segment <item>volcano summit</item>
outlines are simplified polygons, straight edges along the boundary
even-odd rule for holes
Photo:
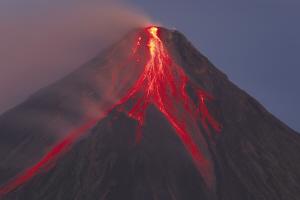
[[[92,200],[96,199],[119,200],[146,200],[150,199],[173,200],[242,200],[295,200],[300,198],[300,136],[273,116],[251,97],[232,83],[186,40],[179,32],[153,26],[147,28],[135,30],[76,71],[60,81],[40,91],[22,104],[4,114],[0,119],[1,138],[7,138],[5,144],[1,141],[0,190],[1,199],[10,200]],[[53,132],[57,129],[59,120],[73,124],[62,139],[52,138]],[[16,122],[29,113],[31,120],[16,127]],[[35,151],[41,152],[34,157],[29,155]],[[39,118],[42,114],[48,118]]]

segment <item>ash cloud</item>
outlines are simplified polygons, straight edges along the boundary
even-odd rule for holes
[[[104,1],[75,1],[67,0],[46,2],[46,1],[31,0],[24,3],[14,0],[5,0],[0,3],[0,95],[0,114],[12,107],[23,101],[29,96],[39,89],[59,79],[72,71],[96,55],[101,49],[117,39],[131,29],[149,24],[149,18],[138,9],[118,1],[108,3]]]

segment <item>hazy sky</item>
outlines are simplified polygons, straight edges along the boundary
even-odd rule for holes
[[[299,24],[300,16],[300,0],[180,0],[122,0],[143,11],[153,19],[170,28],[176,28],[187,36],[189,40],[235,83],[257,99],[271,112],[294,129],[300,132],[300,105],[300,81],[299,77],[300,69],[300,28]],[[74,68],[74,63],[81,63],[90,57],[93,52],[97,52],[96,41],[103,29],[94,27],[99,25],[107,27],[110,14],[119,16],[115,21],[115,25],[129,23],[130,19],[144,18],[139,14],[133,14],[138,10],[125,8],[109,9],[101,8],[90,11],[73,9],[65,15],[52,14],[48,15],[44,8],[49,6],[53,6],[60,9],[68,6],[68,2],[77,2],[98,1],[96,0],[0,0],[0,27],[2,40],[0,50],[0,93],[1,97],[0,106],[0,113],[2,112],[1,107],[11,106],[8,102],[17,102],[2,98],[10,95],[16,99],[20,100],[37,88],[31,86],[42,85],[51,82],[51,80],[44,81],[49,73],[57,74],[62,66],[64,72]],[[53,66],[49,72],[47,67],[39,69],[40,74],[33,76],[27,68],[13,68],[13,65],[22,65],[23,61],[36,67],[46,63]],[[90,23],[86,23],[91,19],[83,17],[75,17],[78,12],[84,16],[89,16],[92,12],[96,20]],[[19,49],[19,58],[11,57],[9,51],[14,53],[14,47]],[[84,38],[84,44],[78,43],[78,38]],[[28,23],[29,17],[33,17],[33,23]],[[39,60],[27,60],[31,56]],[[93,31],[93,35],[88,31],[91,27]],[[11,88],[22,88],[15,91]],[[33,52],[37,55],[27,55]],[[12,18],[13,26],[9,23]],[[43,22],[50,23],[50,29],[47,24]],[[35,49],[35,51],[28,51],[28,49]],[[25,35],[19,30],[24,30]],[[44,21],[39,19],[45,17]],[[62,56],[63,52],[68,53]],[[76,30],[80,31],[76,35]],[[55,62],[60,61],[59,65]]]
[[[299,132],[300,128],[300,27],[300,0],[172,0],[127,0],[140,7],[152,17],[169,27],[174,27],[185,34],[201,52],[205,54],[217,67],[227,74],[232,81],[260,101],[266,108],[283,121]]]

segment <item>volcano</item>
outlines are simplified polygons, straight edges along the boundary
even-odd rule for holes
[[[242,200],[295,200],[300,198],[300,135],[278,120],[254,99],[236,86],[204,56],[196,50],[181,33],[160,27],[153,26],[133,31],[80,68],[63,79],[31,96],[27,101],[0,116],[0,159],[0,198],[6,200],[92,200],[96,199],[115,200],[146,200],[150,199],[169,200]]]

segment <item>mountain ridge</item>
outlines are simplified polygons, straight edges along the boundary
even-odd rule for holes
[[[299,173],[300,161],[299,156],[296,155],[300,148],[300,136],[271,114],[260,104],[245,92],[229,81],[226,75],[213,66],[206,57],[205,57],[192,46],[180,32],[160,28],[162,38],[166,47],[174,59],[185,71],[190,78],[207,91],[213,94],[214,100],[207,105],[209,109],[220,121],[223,127],[220,135],[212,135],[213,139],[210,146],[213,161],[215,165],[216,185],[213,191],[209,190],[196,172],[191,175],[197,177],[189,184],[188,180],[182,181],[191,188],[183,187],[176,174],[172,174],[176,180],[163,184],[165,180],[153,180],[143,189],[139,189],[133,182],[129,193],[125,191],[123,182],[126,178],[119,177],[115,178],[116,186],[122,193],[115,192],[101,199],[121,199],[120,194],[126,194],[123,199],[152,199],[147,194],[154,197],[156,194],[158,199],[250,199],[297,199],[299,195],[299,181],[291,176],[300,177]],[[62,179],[61,171],[65,172],[67,168],[63,165],[71,165],[61,160],[65,158],[72,164],[76,159],[82,160],[83,158],[74,156],[74,151],[70,150],[58,160],[58,166],[53,167],[49,172],[42,173],[11,194],[4,199],[93,199],[98,191],[90,189],[83,185],[86,191],[82,191],[78,185],[70,189],[71,194],[65,194],[57,188],[47,192],[45,188],[53,187],[60,182],[68,182],[70,175]],[[155,183],[167,188],[173,184],[176,189],[161,191],[157,188],[151,193],[147,188],[154,187]],[[129,168],[140,169],[135,165],[127,165],[126,156],[131,157],[129,153],[122,157],[124,163],[117,161]],[[186,155],[180,158],[185,160],[182,165],[189,165],[189,170],[194,171],[190,161]],[[160,154],[149,145],[149,141],[145,139],[147,149],[156,155]],[[120,123],[125,120],[129,124],[135,122],[123,116],[115,122]],[[177,152],[184,151],[178,143],[170,148]],[[76,145],[78,154],[79,144],[83,141],[92,141],[88,135]],[[125,131],[128,138],[132,137],[131,132],[135,132],[134,128],[126,128],[126,124],[124,129],[131,129],[129,133]],[[97,132],[93,128],[92,135],[105,135],[102,130]],[[103,126],[109,130],[109,123],[100,122],[97,126]],[[153,110],[153,116],[145,118],[150,121],[158,117]],[[159,144],[160,149],[166,152],[167,145]],[[199,186],[199,191],[193,189],[192,182]],[[157,165],[164,160],[158,158],[153,165]],[[109,144],[113,145],[113,141],[107,144],[101,144],[110,150]],[[130,148],[121,141],[120,148]],[[157,135],[157,130],[149,130],[150,134]],[[84,155],[89,155],[90,151],[86,146]],[[182,175],[188,174],[187,170],[180,169]],[[53,180],[48,174],[58,174]],[[140,170],[141,176],[145,176],[147,172]],[[142,157],[140,162],[150,163]],[[90,173],[79,170],[73,173]],[[168,166],[170,171],[179,169]],[[170,136],[171,130],[166,130],[166,134]],[[52,185],[47,183],[49,179],[53,181]],[[278,151],[277,146],[281,148],[284,152]],[[117,169],[112,175],[120,173]],[[109,114],[108,118],[113,118],[113,114]],[[181,159],[174,159],[179,164]],[[111,190],[103,190],[103,194]],[[98,149],[94,154],[101,153]],[[271,179],[270,186],[266,183]],[[172,156],[171,152],[165,155]],[[159,167],[158,174],[162,173]],[[37,191],[33,188],[42,188]],[[138,192],[145,189],[144,193]],[[168,126],[164,122],[162,126]],[[253,177],[247,175],[253,173]],[[66,183],[60,183],[67,187]],[[98,188],[102,184],[96,184]],[[194,192],[186,192],[192,189]],[[40,181],[45,184],[39,185]],[[117,181],[121,182],[119,187]],[[90,194],[88,198],[83,197]],[[118,154],[123,154],[120,150]],[[173,178],[168,176],[168,180]],[[268,170],[263,168],[267,166]],[[105,156],[101,159],[105,160]]]

